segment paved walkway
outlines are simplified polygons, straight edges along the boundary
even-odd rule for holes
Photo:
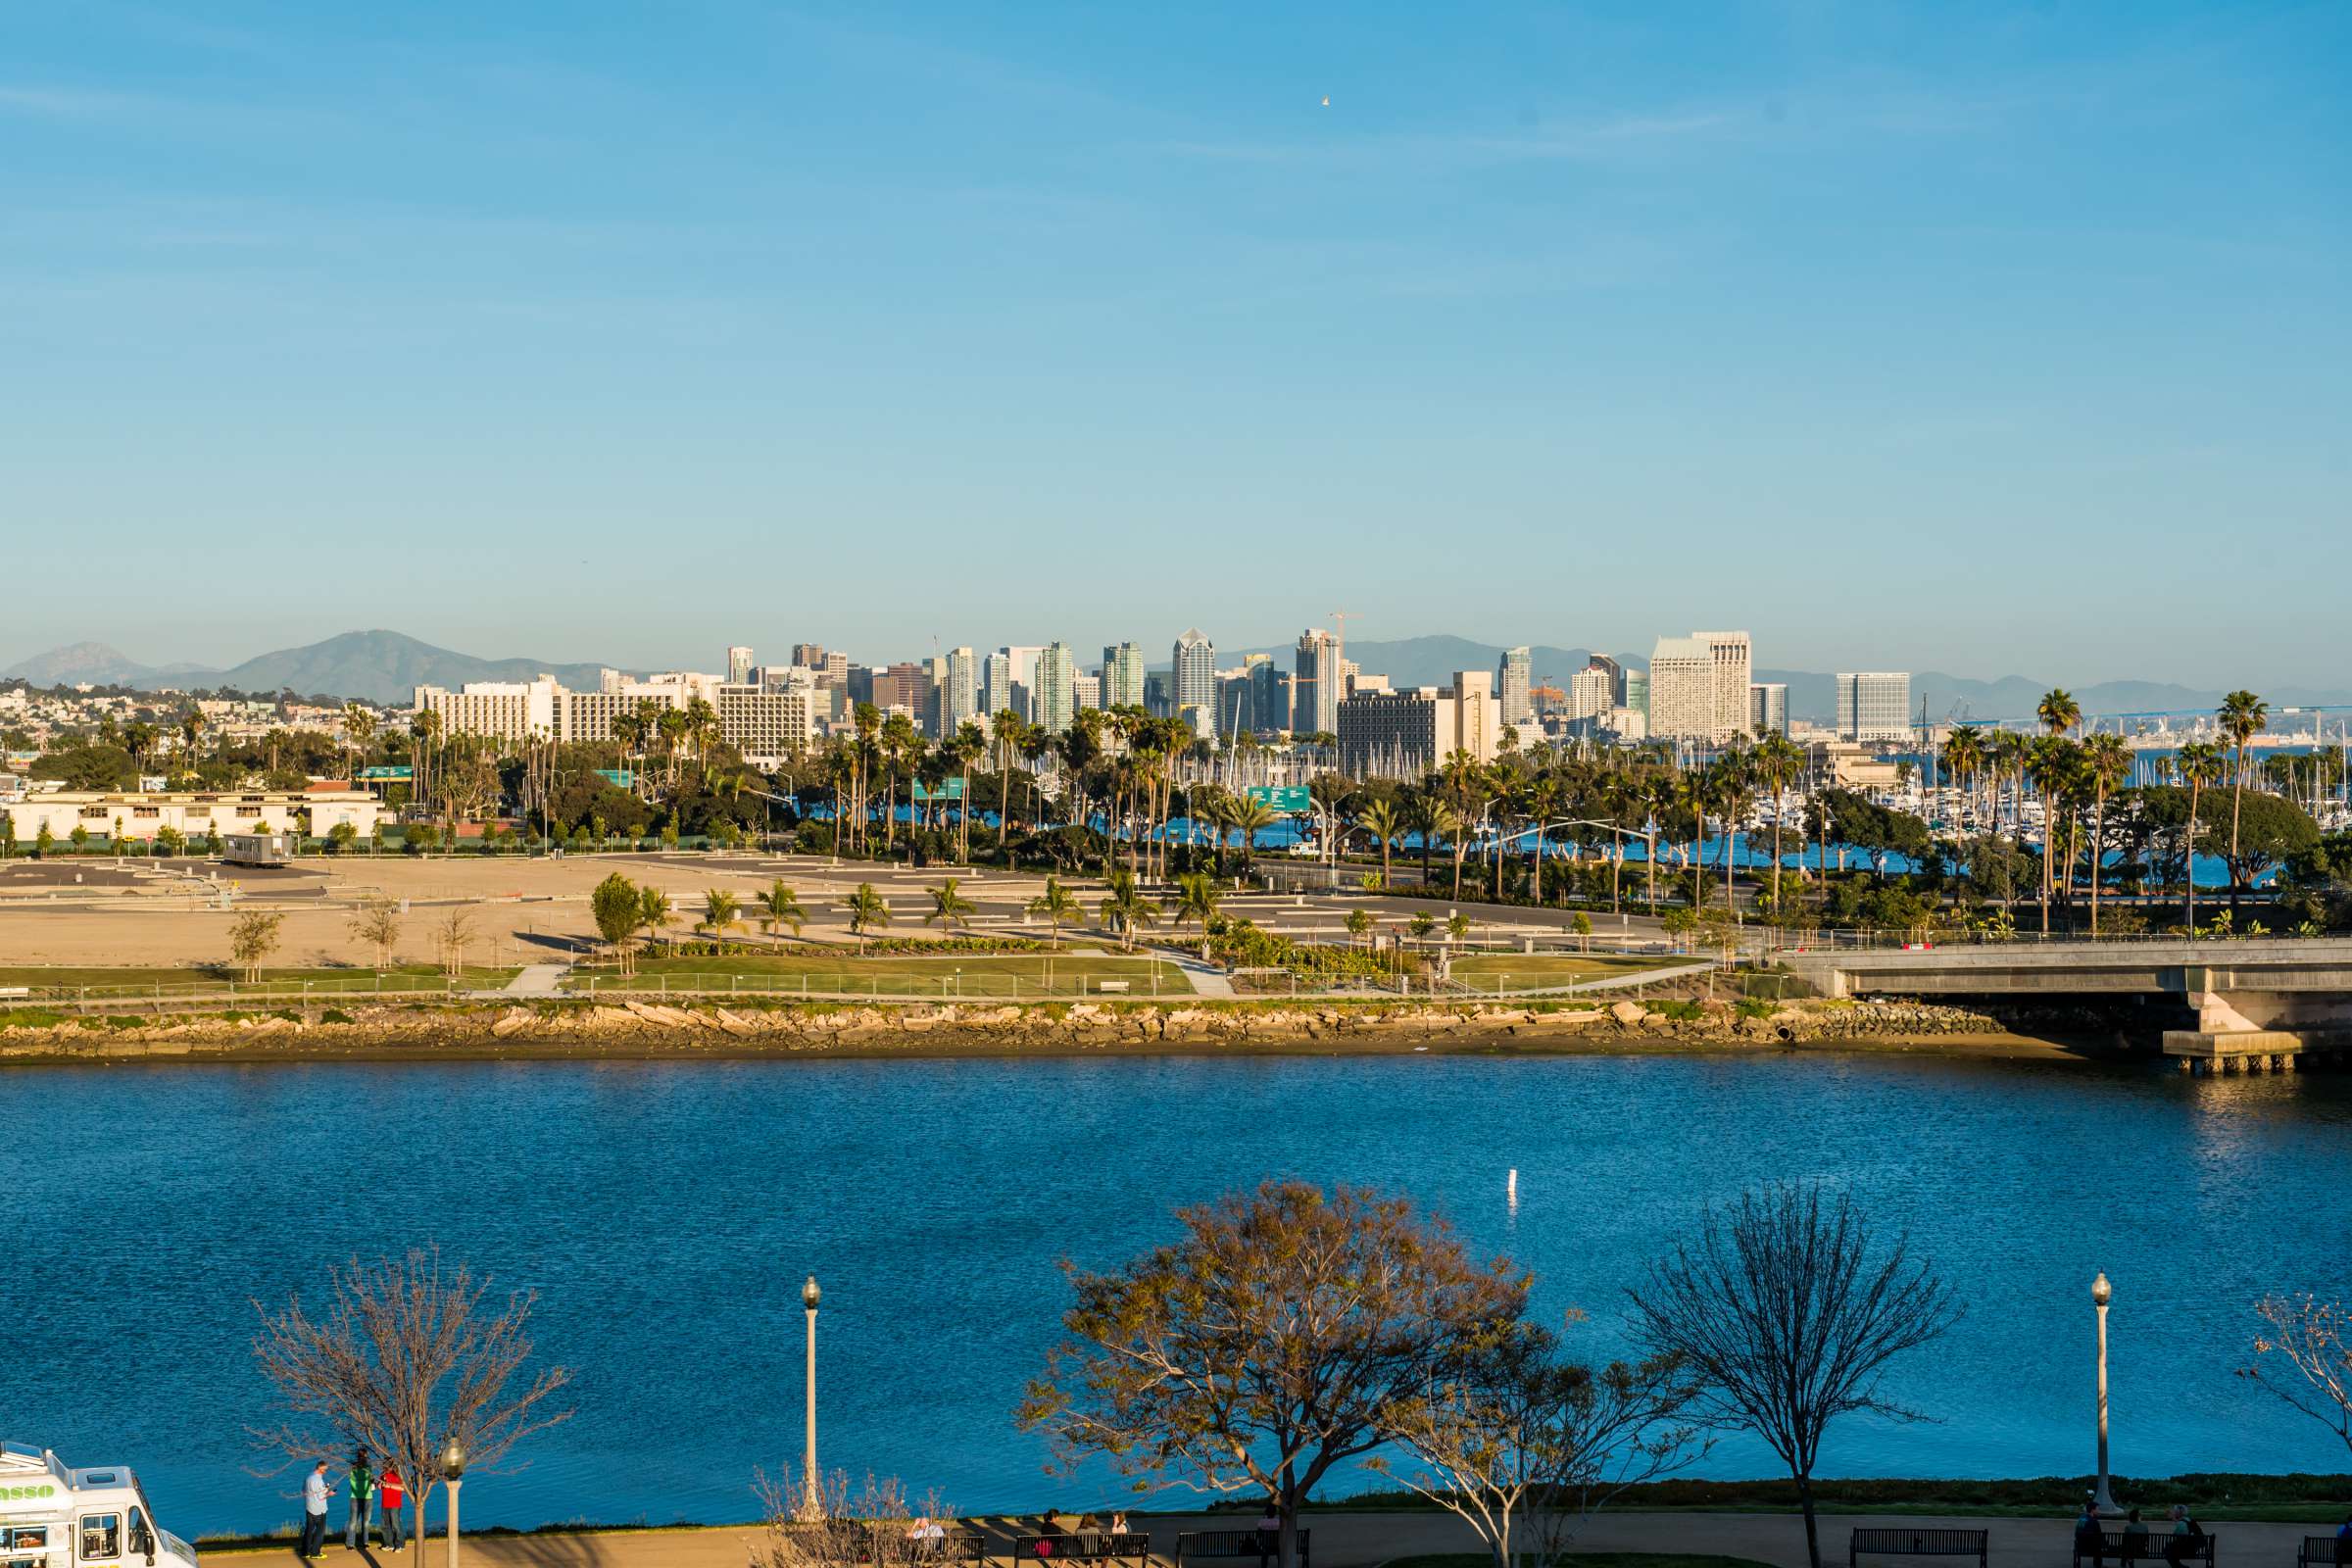
[[[560,983],[570,966],[564,964],[533,964],[523,967],[504,988],[503,995],[510,997],[553,998],[559,995]]]
[[[467,1568],[744,1568],[762,1529],[751,1524],[694,1529],[468,1538],[464,1545]],[[1803,1522],[1797,1514],[1603,1512],[1581,1529],[1572,1546],[1579,1552],[1627,1551],[1718,1554],[1749,1559],[1780,1568],[1807,1568]],[[1436,1552],[1476,1552],[1482,1549],[1469,1529],[1448,1513],[1430,1512],[1312,1512],[1304,1521],[1313,1534],[1312,1556],[1319,1568],[1368,1568],[1395,1558]],[[1998,1568],[2063,1568],[2071,1562],[2071,1519],[1826,1515],[1820,1520],[1822,1560],[1843,1562],[1849,1532],[1857,1527],[1988,1530],[1988,1560]],[[2244,1568],[2291,1568],[2302,1536],[2331,1534],[2331,1526],[2223,1522],[2212,1525],[2219,1553]],[[1179,1531],[1246,1528],[1246,1514],[1139,1516],[1158,1562],[1171,1562]],[[409,1555],[348,1553],[332,1530],[321,1568],[409,1568]],[[981,1521],[997,1561],[1009,1551],[1012,1520]],[[294,1561],[290,1546],[237,1554]],[[426,1563],[437,1562],[443,1545],[436,1533]]]

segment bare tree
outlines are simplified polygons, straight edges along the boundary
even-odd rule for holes
[[[2341,1303],[2323,1301],[2308,1293],[2291,1298],[2269,1297],[2258,1302],[2255,1309],[2270,1327],[2254,1339],[2255,1361],[2238,1374],[2271,1392],[2291,1407],[2324,1424],[2352,1449],[2352,1316]]]
[[[458,905],[448,910],[436,930],[435,935],[445,974],[454,979],[463,976],[466,949],[472,935],[472,916],[466,907]]]
[[[368,944],[374,949],[376,966],[380,969],[388,966],[402,930],[402,917],[399,902],[381,894],[367,898],[353,912],[348,928],[354,939]]]
[[[753,1489],[760,1501],[765,1532],[750,1551],[751,1568],[939,1568],[957,1557],[950,1538],[956,1518],[954,1509],[934,1492],[926,1494],[918,1509],[909,1505],[904,1485],[895,1478],[868,1477],[855,1489],[846,1472],[837,1471],[818,1480],[816,1511],[809,1509],[808,1486],[787,1463],[774,1478],[757,1472]]]
[[[1670,1353],[1594,1368],[1567,1356],[1560,1335],[1537,1325],[1516,1321],[1458,1356],[1422,1392],[1389,1406],[1380,1422],[1385,1435],[1421,1466],[1410,1471],[1386,1452],[1366,1460],[1366,1468],[1394,1479],[1463,1520],[1486,1543],[1497,1568],[1513,1564],[1522,1517],[1538,1563],[1556,1562],[1583,1522],[1626,1489],[1676,1472],[1707,1451],[1696,1424],[1684,1417],[1699,1392],[1680,1357]]]
[[[1748,1191],[1727,1209],[1707,1208],[1698,1232],[1647,1266],[1645,1285],[1630,1293],[1638,1330],[1653,1353],[1683,1357],[1702,1387],[1697,1410],[1722,1426],[1743,1428],[1762,1438],[1789,1468],[1804,1514],[1810,1561],[1820,1568],[1818,1527],[1811,1479],[1824,1432],[1838,1415],[1861,1410],[1903,1422],[1927,1418],[1883,1396],[1880,1379],[1889,1360],[1939,1336],[1961,1313],[1955,1296],[1925,1261],[1914,1261],[1899,1235],[1875,1262],[1872,1228],[1844,1195],[1831,1200],[1814,1185],[1779,1184]]]
[[[1023,1426],[1045,1430],[1063,1468],[1100,1454],[1143,1491],[1174,1487],[1264,1496],[1278,1517],[1281,1568],[1296,1565],[1298,1509],[1330,1469],[1379,1447],[1381,1411],[1420,1391],[1453,1353],[1522,1315],[1529,1281],[1503,1260],[1476,1264],[1446,1226],[1421,1217],[1407,1200],[1345,1187],[1328,1196],[1308,1183],[1273,1182],[1179,1212],[1184,1237],[1108,1274],[1089,1274],[1064,1264],[1078,1298],[1063,1320],[1067,1333],[1019,1408]]]
[[[249,909],[232,920],[229,936],[232,956],[247,982],[259,982],[262,966],[277,946],[283,915]]]
[[[252,1346],[258,1367],[274,1387],[290,1418],[278,1427],[248,1429],[257,1444],[294,1463],[328,1456],[355,1444],[398,1462],[414,1506],[413,1556],[421,1568],[426,1504],[451,1444],[461,1446],[469,1472],[493,1471],[519,1440],[568,1419],[571,1410],[554,1408],[551,1397],[572,1381],[562,1366],[539,1367],[515,1392],[508,1388],[532,1355],[527,1330],[535,1294],[512,1293],[497,1310],[484,1306],[490,1281],[476,1279],[466,1264],[446,1271],[437,1250],[411,1250],[404,1259],[329,1270],[330,1299],[322,1317],[312,1318],[296,1296],[279,1314],[254,1303],[263,1325]]]

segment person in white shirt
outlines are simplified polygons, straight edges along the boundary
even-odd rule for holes
[[[328,1504],[327,1461],[321,1458],[305,1480],[303,1490],[305,1515],[298,1554],[306,1561],[316,1559],[322,1550]]]

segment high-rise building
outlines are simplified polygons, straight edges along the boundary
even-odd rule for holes
[[[1836,677],[1838,737],[1854,742],[1900,742],[1913,737],[1913,723],[1910,709],[1910,676],[1908,672],[1839,672]]]
[[[1173,678],[1172,699],[1179,711],[1196,707],[1214,711],[1217,697],[1214,648],[1209,639],[1196,626],[1178,636],[1173,647],[1172,671]]]
[[[1006,645],[999,651],[1007,658],[1011,693],[1010,706],[1027,720],[1034,722],[1036,717],[1034,710],[1037,682],[1037,662],[1043,651],[1042,645]]]
[[[1589,666],[1570,675],[1563,717],[1572,722],[1599,719],[1616,704],[1613,685],[1608,671]]]
[[[1073,678],[1073,704],[1076,710],[1102,710],[1102,680],[1100,674],[1080,673]]]
[[[1530,649],[1525,645],[1507,650],[1500,660],[1496,685],[1500,704],[1501,721],[1507,725],[1514,725],[1531,718],[1533,710],[1529,693],[1532,682],[1532,664]]]
[[[1251,689],[1250,728],[1256,733],[1268,736],[1287,729],[1291,722],[1290,680],[1269,655],[1248,665]]]
[[[1750,731],[1758,737],[1774,733],[1786,734],[1788,729],[1788,686],[1784,683],[1757,683],[1750,686]]]
[[[1627,684],[1628,672],[1620,662],[1607,656],[1595,654],[1589,656],[1587,668],[1605,672],[1611,684],[1611,706],[1624,705],[1628,698]]]
[[[1291,728],[1295,734],[1337,733],[1338,706],[1342,698],[1339,645],[1330,632],[1313,627],[1301,633],[1296,646]]]
[[[1040,650],[1032,685],[1033,722],[1057,737],[1071,726],[1075,698],[1075,664],[1070,647],[1055,640]]]
[[[1146,672],[1144,679],[1144,708],[1152,717],[1171,717],[1175,710],[1172,699],[1172,677],[1168,673],[1154,670]]]
[[[962,724],[981,712],[978,664],[972,648],[965,646],[953,649],[946,657],[946,674],[939,696],[939,727],[942,737],[953,737]]]
[[[1416,777],[1436,767],[1456,749],[1483,762],[1494,758],[1502,725],[1492,674],[1482,671],[1456,671],[1452,686],[1399,692],[1364,691],[1344,699],[1335,719],[1341,771],[1355,777]]]
[[[715,706],[721,738],[756,765],[772,767],[785,759],[807,753],[816,737],[816,686],[804,669],[802,679],[772,687],[767,683],[730,682],[719,687]]]
[[[431,686],[416,686],[413,693],[416,710],[437,714],[444,735],[469,735],[518,742],[529,737],[553,737],[557,730],[559,702],[564,693],[552,675],[543,674],[528,682],[467,682],[455,691]]]
[[[1622,672],[1622,706],[1642,714],[1646,727],[1649,711],[1649,676],[1646,668],[1637,669],[1627,667]]]
[[[1144,707],[1145,702],[1145,662],[1141,650],[1131,642],[1123,642],[1114,646],[1105,646],[1102,652],[1102,678],[1103,707],[1111,709]]]
[[[748,646],[729,646],[726,652],[727,683],[735,685],[743,685],[751,682],[754,665],[754,649]]]
[[[827,653],[821,644],[801,643],[792,646],[792,663],[797,666],[821,670],[827,667]]]
[[[1014,705],[1012,662],[1008,652],[1001,650],[987,656],[983,668],[982,709],[985,715],[993,723],[998,715],[1009,710],[1018,711]]]
[[[1698,632],[1687,637],[1658,639],[1649,665],[1649,734],[1659,738],[1722,743],[1748,733],[1750,716],[1750,641],[1746,632]]]

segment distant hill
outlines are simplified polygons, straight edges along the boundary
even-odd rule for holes
[[[0,671],[0,679],[23,678],[36,685],[116,684],[133,687],[229,688],[261,694],[290,690],[300,695],[355,698],[381,704],[406,704],[417,684],[456,686],[469,681],[525,680],[544,672],[576,689],[593,689],[603,666],[595,663],[565,663],[526,659],[483,659],[439,648],[394,631],[347,632],[308,646],[267,653],[222,670],[184,663],[153,666],[136,663],[105,644],[90,642],[50,650]]]
[[[108,644],[97,642],[81,642],[50,650],[0,671],[0,679],[24,679],[38,687],[83,684],[140,686],[155,683],[165,678],[203,672],[200,666],[185,664],[151,666],[132,661]]]
[[[309,646],[266,654],[217,673],[212,683],[260,693],[290,689],[303,695],[321,694],[384,703],[407,703],[416,685],[456,686],[470,681],[517,681],[548,673],[573,689],[594,689],[602,666],[594,663],[563,663],[520,658],[485,659],[442,649],[391,630],[345,633]]]

